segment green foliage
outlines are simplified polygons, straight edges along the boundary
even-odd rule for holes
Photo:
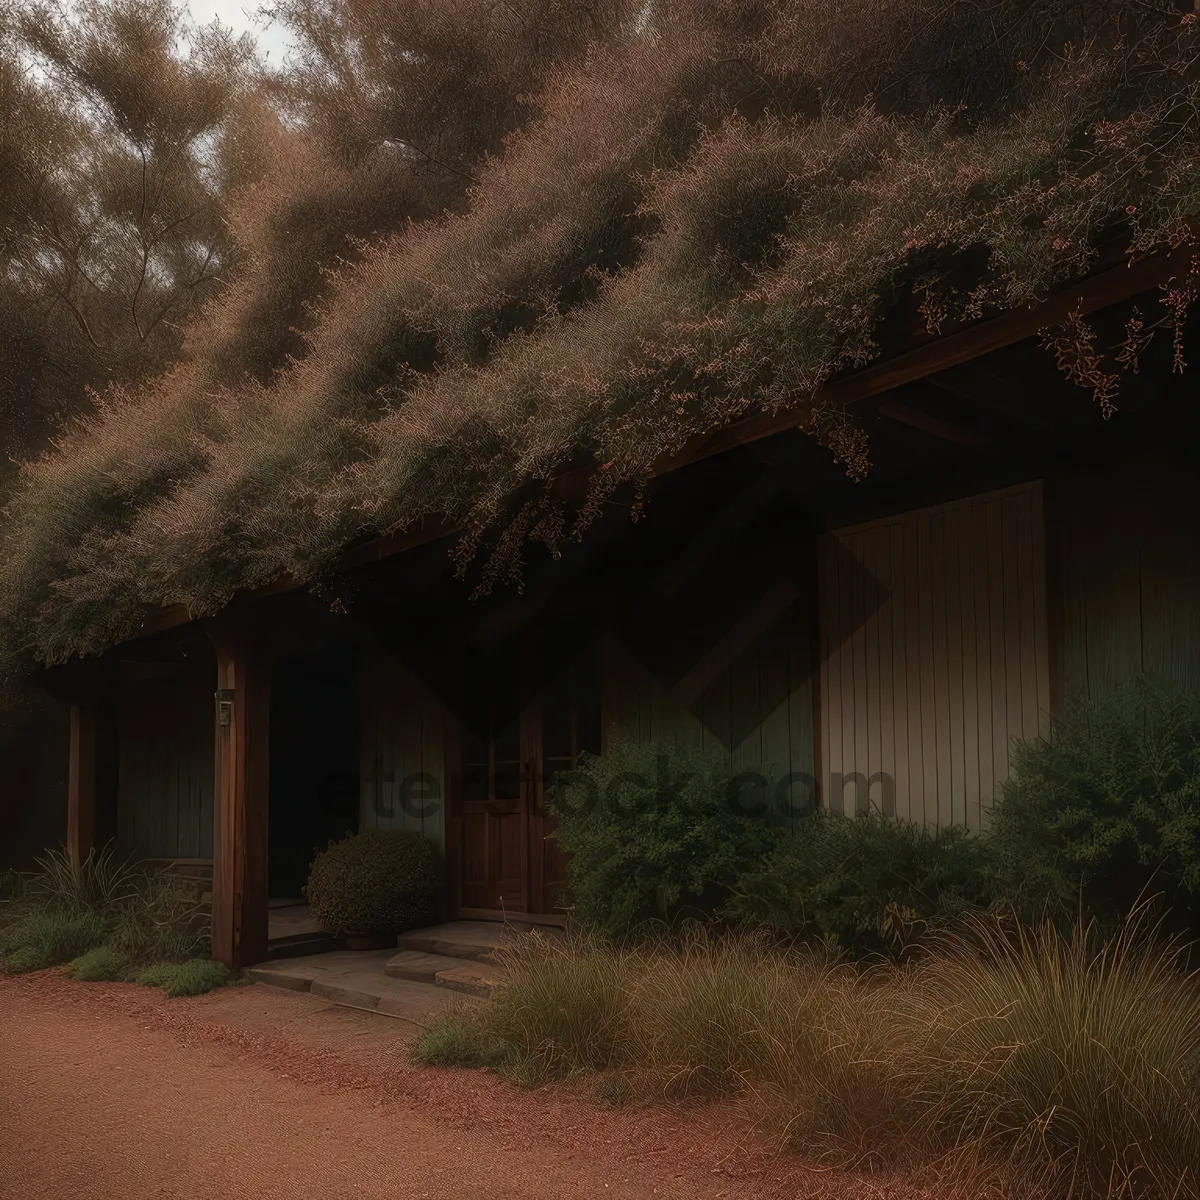
[[[69,961],[99,947],[122,956],[127,964],[164,960],[181,961],[206,952],[208,941],[208,917],[191,884],[166,870],[146,871],[118,858],[111,847],[80,860],[64,851],[51,851],[37,861],[39,869],[27,881],[24,898],[15,904],[0,936],[0,955],[46,966]]]
[[[0,965],[7,974],[20,974],[43,970],[56,964],[52,956],[32,944],[24,944],[0,953]]]
[[[958,827],[932,831],[924,826],[871,814],[848,817],[819,813],[806,818],[763,860],[740,874],[731,907],[737,917],[788,937],[830,938],[849,952],[900,954],[914,941],[966,911],[989,903],[989,843]]]
[[[116,947],[108,944],[93,948],[70,962],[70,972],[73,977],[82,981],[121,981],[128,977],[131,965],[128,955]]]
[[[526,937],[508,951],[509,984],[488,1007],[439,1045],[447,1063],[502,1062],[505,1073],[527,1083],[586,1072],[614,1072],[665,1098],[728,1097],[808,1159],[862,1168],[933,1167],[943,1191],[952,1162],[966,1163],[970,1195],[992,1177],[995,1195],[1035,1195],[1051,1200],[1135,1196],[1145,1200],[1177,1200],[1200,1187],[1200,1113],[1195,1100],[1200,1068],[1200,977],[1183,972],[1180,955],[1136,915],[1107,942],[1093,928],[1007,927],[990,918],[977,917],[911,965],[881,964],[866,971],[740,935],[628,948],[579,938]],[[597,1081],[613,1104],[629,1093]]]
[[[683,913],[711,913],[721,905],[739,874],[768,850],[778,833],[723,763],[698,751],[670,741],[641,745],[623,738],[604,755],[589,757],[559,780],[551,805],[558,822],[557,838],[568,855],[568,898],[575,916],[587,927],[613,937],[623,935],[649,920],[673,921]]]
[[[490,1003],[488,1026],[491,1036],[507,1049],[512,1059],[510,1066],[526,1082],[599,1070],[613,1063],[627,1038],[629,970],[634,958],[603,943],[580,937],[556,938],[533,934],[502,951],[500,960],[509,978]]]
[[[1000,886],[1028,910],[1075,911],[1081,902],[1089,913],[1114,921],[1142,896],[1162,893],[1180,927],[1200,932],[1200,701],[1193,695],[1173,692],[1145,680],[1134,680],[1090,700],[1079,702],[1053,725],[1049,738],[1025,741],[1015,748],[1012,772],[990,817]]]
[[[133,980],[140,985],[161,988],[171,997],[199,996],[226,985],[231,981],[230,971],[223,963],[207,958],[197,958],[182,962],[163,962],[152,964],[138,972]]]
[[[35,860],[38,870],[29,878],[27,892],[32,902],[73,912],[108,912],[134,897],[141,874],[131,860],[120,858],[112,844],[98,851],[90,849],[85,859],[65,849],[51,850]]]
[[[23,474],[11,497],[0,548],[0,659],[62,659],[137,633],[146,610],[169,602],[212,613],[235,591],[281,578],[317,580],[350,541],[438,517],[466,530],[460,559],[491,550],[480,579],[486,588],[518,571],[526,536],[584,531],[624,484],[632,494],[650,465],[755,408],[801,411],[830,378],[879,354],[878,330],[916,297],[931,328],[1021,307],[1091,270],[1096,244],[1123,237],[1137,255],[1185,238],[1200,201],[1200,82],[1193,70],[1200,30],[1171,0],[985,0],[749,3],[564,5],[553,0],[328,6],[293,0],[281,6],[298,39],[297,64],[275,93],[288,121],[258,107],[225,140],[256,186],[239,189],[224,224],[207,205],[200,230],[179,226],[180,252],[146,277],[182,279],[226,227],[237,241],[214,258],[241,266],[191,329],[188,360],[145,387],[124,387]],[[824,405],[804,422],[854,474],[868,468],[866,434],[845,412]],[[1097,344],[1103,362],[1080,362],[1085,329],[1055,343],[1072,375],[1103,393],[1134,357]],[[529,496],[580,461],[596,463],[588,497],[573,512]],[[59,29],[54,71],[80,89],[94,38],[82,26],[76,38]],[[209,79],[218,98],[230,50],[179,68],[180,88]],[[33,249],[7,273],[10,280],[77,263],[77,257]],[[48,183],[76,163],[90,164],[72,127],[43,174]],[[1181,284],[1143,324],[1164,334],[1196,289]],[[51,289],[52,304],[12,304],[14,326],[43,311],[67,325],[75,319]],[[166,80],[161,53],[122,78]],[[144,244],[126,203],[118,248]],[[133,305],[96,298],[105,318],[128,323]],[[194,169],[189,151],[146,160]],[[67,300],[92,293],[72,276]],[[173,329],[183,304],[155,329]],[[225,108],[206,106],[222,130]]]
[[[330,844],[314,861],[305,893],[313,914],[326,931],[336,936],[389,936],[433,919],[438,877],[433,845],[421,835],[405,831],[368,830]]]
[[[500,1068],[505,1060],[504,1048],[491,1037],[485,1023],[477,1017],[467,1014],[453,1013],[447,1015],[428,1029],[418,1040],[414,1048],[414,1060],[419,1066],[442,1067]]]
[[[629,1103],[633,1098],[633,1089],[629,1081],[625,1076],[618,1074],[604,1074],[596,1083],[596,1097],[601,1104],[607,1107],[621,1107]]]
[[[12,921],[0,934],[0,956],[7,970],[35,970],[67,962],[104,942],[108,933],[108,924],[101,914],[90,911],[74,911],[52,907],[29,907]]]
[[[0,902],[9,902],[18,901],[23,897],[25,889],[25,878],[21,872],[11,868],[0,872]]]

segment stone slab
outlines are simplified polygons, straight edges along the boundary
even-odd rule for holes
[[[478,961],[490,961],[495,951],[511,933],[502,923],[482,921],[455,921],[434,926],[408,931],[399,936],[398,943],[400,949]]]
[[[410,950],[403,950],[388,960],[385,967],[386,974],[394,978],[433,983],[439,972],[462,966],[465,960],[436,954]]]
[[[433,980],[422,982],[390,977],[385,971],[388,959],[394,956],[391,950],[367,952],[340,951],[310,957],[260,964],[249,971],[250,977],[261,983],[307,992],[329,1002],[401,1018],[421,1026],[446,1012],[481,1003],[475,994],[435,985]],[[457,966],[470,965],[458,960]]]
[[[495,967],[488,964],[464,962],[459,966],[439,971],[436,976],[434,982],[437,986],[458,992],[483,998],[491,998],[504,981],[503,973]]]
[[[365,972],[363,979],[355,975],[339,976],[328,979],[319,977],[313,980],[310,989],[311,994],[338,1003],[357,1008],[373,1010],[377,1007],[380,997],[374,976]]]

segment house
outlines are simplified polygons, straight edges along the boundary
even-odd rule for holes
[[[558,922],[565,865],[542,800],[553,774],[612,737],[693,739],[742,770],[747,789],[788,817],[812,804],[981,829],[1017,738],[1035,736],[1068,700],[1144,670],[1189,686],[1200,680],[1200,549],[1195,408],[1165,346],[1150,348],[1141,372],[1124,377],[1117,415],[1106,421],[1089,391],[1069,382],[1039,342],[1039,331],[1081,311],[1115,342],[1134,299],[1153,305],[1159,284],[1187,266],[1178,253],[1108,267],[1042,303],[936,337],[911,335],[876,364],[832,385],[870,431],[873,471],[857,484],[795,425],[798,413],[753,414],[660,466],[637,522],[621,504],[562,558],[528,556],[524,589],[500,588],[479,600],[449,569],[453,530],[431,525],[347,549],[337,576],[316,592],[281,585],[237,598],[212,619],[166,608],[133,640],[46,673],[47,685],[70,705],[68,844],[81,851],[113,837],[124,850],[212,875],[214,955],[236,966],[265,956],[269,895],[298,895],[314,847],[355,828],[418,829],[445,850],[448,911],[466,917]]]

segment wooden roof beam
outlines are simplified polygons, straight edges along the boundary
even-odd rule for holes
[[[1040,329],[1064,322],[1074,311],[1086,315],[1145,293],[1190,269],[1194,250],[1186,245],[1172,252],[1154,255],[1106,270],[1056,292],[1034,307],[1016,310],[970,326],[833,382],[824,389],[819,401],[853,408],[866,399],[1012,345],[1036,334]],[[709,436],[698,438],[682,452],[663,461],[654,471],[655,475],[795,427],[802,427],[813,406],[808,403],[798,408],[755,414]]]
[[[891,420],[939,439],[969,448],[978,449],[988,445],[988,439],[980,432],[926,411],[910,403],[889,397],[876,403],[873,410]]]
[[[1007,420],[1028,428],[1047,429],[1054,423],[1041,408],[1023,404],[1017,395],[1020,384],[982,370],[970,364],[965,364],[928,376],[926,383],[996,414]]]

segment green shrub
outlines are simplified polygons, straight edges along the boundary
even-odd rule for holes
[[[52,908],[32,907],[27,909],[5,929],[0,938],[0,955],[7,970],[35,970],[67,962],[106,941],[110,928],[102,914],[86,911],[78,912]]]
[[[161,987],[169,997],[195,996],[207,993],[231,982],[230,970],[223,963],[210,959],[198,958],[183,962],[162,962],[153,964],[136,974],[135,982],[144,986]]]
[[[70,965],[70,972],[73,977],[82,981],[121,981],[128,977],[130,965],[127,955],[113,945],[103,945],[94,948],[73,960]]]
[[[118,907],[114,920],[113,944],[134,962],[181,961],[204,956],[208,950],[210,917],[207,909],[197,898],[194,885],[168,871],[155,871],[140,875]]]
[[[744,921],[789,937],[832,937],[843,948],[854,953],[900,953],[923,934],[988,901],[989,844],[958,827],[932,831],[923,826],[873,814],[849,817],[820,813],[806,818],[762,860],[741,873],[730,909]]]
[[[314,916],[326,931],[336,936],[388,936],[430,920],[435,915],[438,880],[433,844],[419,834],[403,831],[369,830],[330,844],[314,861],[305,893]]]
[[[991,838],[995,851],[999,884],[1026,912],[1075,910],[1081,902],[1087,912],[1115,923],[1145,894],[1163,894],[1178,928],[1200,931],[1200,698],[1163,689],[1143,679],[1132,681],[1098,698],[1078,703],[1053,724],[1049,737],[1024,741],[1015,748],[1012,772],[991,815]]]
[[[557,782],[550,804],[558,823],[556,836],[568,855],[567,894],[575,916],[585,927],[612,937],[624,935],[648,920],[674,921],[682,913],[710,914],[720,907],[738,876],[771,847],[779,834],[766,815],[756,813],[751,797],[738,793],[737,782],[726,765],[699,751],[668,742],[640,746],[622,739],[603,756],[588,758]]]

